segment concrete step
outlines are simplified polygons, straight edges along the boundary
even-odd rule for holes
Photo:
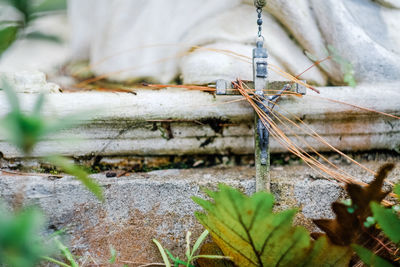
[[[19,176],[2,173],[0,181],[0,197],[10,206],[34,204],[40,206],[48,217],[48,232],[63,229],[67,230],[70,245],[79,256],[92,257],[99,262],[106,261],[109,257],[109,244],[118,251],[118,259],[137,262],[161,262],[158,252],[151,240],[156,237],[167,249],[180,256],[184,255],[185,234],[189,229],[196,237],[203,230],[192,214],[200,208],[191,200],[192,196],[205,197],[201,188],[216,189],[217,183],[225,183],[240,189],[250,195],[255,191],[254,167],[216,167],[200,169],[173,169],[134,174],[117,178],[106,178],[104,174],[92,175],[103,187],[106,199],[104,205],[98,201],[77,181],[70,177],[58,179],[44,176]],[[343,189],[335,182],[327,181],[306,166],[305,165],[272,167],[272,189],[277,202],[276,209],[293,207],[303,210],[296,218],[296,223],[303,225],[312,230],[316,230],[310,219],[332,217],[330,203],[344,196]],[[372,176],[353,166],[341,165],[350,174],[360,176],[365,183],[371,180]],[[391,181],[400,181],[400,170],[398,166],[390,176]],[[370,168],[375,170],[384,162],[362,162]]]

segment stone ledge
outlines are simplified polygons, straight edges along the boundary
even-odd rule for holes
[[[243,101],[231,103],[225,103],[240,98],[236,96],[215,96],[202,92],[170,88],[162,90],[152,90],[138,89],[137,94],[92,92],[48,94],[45,114],[63,116],[82,111],[82,125],[58,135],[50,137],[42,142],[33,155],[38,156],[50,153],[57,153],[77,157],[94,155],[105,156],[132,156],[210,154],[251,154],[253,150],[252,108]],[[399,115],[400,100],[399,83],[375,85],[360,85],[356,88],[342,87],[320,87],[321,95],[310,92],[302,98],[289,97],[280,102],[275,111],[283,112],[293,119],[295,115],[302,118],[307,125],[317,132],[331,144],[339,149],[347,151],[359,151],[377,149],[395,150],[400,148],[400,120],[322,99],[320,97],[333,99],[384,112]],[[318,151],[331,151],[329,147],[316,141],[295,128],[288,132],[283,125],[279,124],[289,137],[296,139],[295,135],[302,137]],[[0,138],[0,150],[6,159],[22,157],[20,153]],[[35,100],[35,94],[20,94],[22,106],[25,110],[30,110]],[[7,113],[8,106],[1,91],[0,94],[0,117]],[[287,150],[273,139],[271,145],[271,152],[283,152]],[[75,138],[81,142],[61,142],[66,139]],[[305,144],[299,144],[303,149],[310,150]]]

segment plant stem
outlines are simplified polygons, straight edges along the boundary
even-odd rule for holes
[[[65,267],[71,267],[71,266],[62,262],[57,260],[50,257],[45,256],[41,256],[42,259],[48,261],[59,265]]]

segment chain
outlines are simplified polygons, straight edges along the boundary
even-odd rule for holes
[[[258,37],[260,38],[264,37],[262,35],[262,26],[263,22],[262,17],[262,9],[258,8],[257,9],[257,13],[258,17],[257,21],[258,29]]]
[[[266,0],[254,0],[254,4],[256,8],[258,19],[257,18],[258,32],[258,37],[263,39],[262,32],[262,26],[263,22],[262,17],[262,9],[266,4]]]

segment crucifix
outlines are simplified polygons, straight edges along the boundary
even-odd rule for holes
[[[264,47],[264,39],[262,35],[262,8],[266,5],[266,0],[253,0],[257,11],[258,17],[257,21],[258,27],[258,33],[256,46],[253,50],[253,82],[245,82],[247,88],[254,88],[254,93],[253,97],[257,97],[258,101],[256,101],[257,105],[268,115],[269,115],[276,102],[283,93],[290,90],[303,95],[306,93],[306,87],[293,82],[280,81],[268,83],[268,63],[267,61],[268,55],[267,51]],[[269,125],[264,122],[255,114],[254,134],[255,144],[255,156],[256,178],[256,191],[270,191],[270,162],[269,141],[270,129]],[[231,95],[240,94],[237,90],[233,90],[235,82],[219,79],[215,85],[217,95]],[[271,96],[265,96],[264,90],[270,90],[278,93]]]

